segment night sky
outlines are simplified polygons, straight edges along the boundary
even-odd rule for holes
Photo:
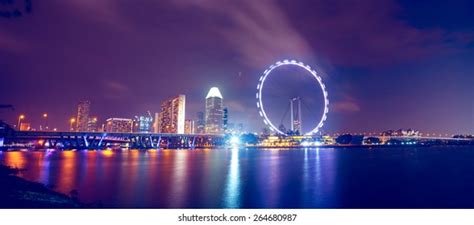
[[[24,113],[27,120],[37,126],[44,111],[49,114],[51,126],[67,130],[68,119],[75,114],[78,100],[92,101],[92,115],[97,115],[102,123],[107,117],[126,117],[158,111],[163,100],[181,94],[187,95],[187,118],[195,119],[196,112],[204,110],[204,99],[211,86],[219,87],[224,97],[224,103],[229,109],[230,122],[242,123],[248,131],[260,131],[264,125],[258,115],[255,100],[256,85],[261,74],[270,64],[287,58],[301,60],[318,71],[327,87],[330,101],[330,110],[324,132],[358,132],[405,128],[415,128],[423,132],[458,133],[474,133],[474,1],[437,1],[353,0],[341,1],[327,0],[318,1],[222,0],[120,0],[116,1],[108,0],[32,0],[32,11],[17,17],[0,17],[0,104],[14,104],[15,111],[0,109],[0,118],[14,125],[19,114]],[[279,120],[290,97],[296,95],[301,96],[317,114],[321,93],[301,71],[288,68],[273,75],[275,86],[268,86],[268,98],[273,98],[267,110],[274,112],[275,120]],[[307,111],[307,126],[315,116]],[[0,11],[10,10],[11,6],[0,5]],[[15,0],[21,9],[22,0]],[[293,75],[302,79],[287,79]]]

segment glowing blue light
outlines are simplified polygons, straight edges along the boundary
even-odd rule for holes
[[[237,136],[232,136],[230,140],[230,143],[233,145],[239,145],[240,143],[240,138]]]
[[[311,144],[309,142],[305,141],[300,143],[302,144],[300,145],[304,146],[308,146]]]

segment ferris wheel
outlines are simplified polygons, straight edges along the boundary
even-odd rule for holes
[[[264,91],[265,82],[275,69],[281,67],[286,67],[295,66],[303,69],[311,76],[316,79],[322,92],[324,98],[323,105],[324,108],[321,115],[318,123],[314,125],[312,129],[304,135],[310,135],[317,134],[323,126],[325,121],[327,118],[327,114],[329,110],[328,106],[329,106],[328,94],[325,86],[321,78],[314,69],[313,70],[310,66],[298,61],[294,60],[283,60],[271,65],[264,71],[263,75],[259,78],[259,82],[257,86],[257,91],[256,95],[257,103],[257,107],[265,125],[272,131],[282,135],[287,135],[284,131],[276,127],[268,117],[266,112],[264,100],[263,102],[262,98],[262,94]],[[299,104],[300,98],[294,98],[290,100],[292,109],[293,109],[293,101],[298,101]],[[298,119],[301,127],[301,110],[298,110],[299,115],[294,115],[300,119]],[[293,126],[293,110],[291,115],[292,121],[292,128]]]

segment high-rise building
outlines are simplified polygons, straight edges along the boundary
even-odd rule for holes
[[[135,121],[134,130],[135,132],[144,133],[148,133],[152,132],[153,128],[153,118],[150,113],[147,115],[135,116],[135,118],[134,123]]]
[[[87,131],[88,131],[88,126],[90,110],[90,105],[91,105],[90,101],[81,101],[78,103],[77,110],[76,127],[76,131],[82,132]]]
[[[204,112],[197,112],[196,130],[196,133],[202,134],[205,133],[205,121]]]
[[[133,121],[132,119],[120,118],[110,118],[106,120],[105,128],[105,132],[120,133],[128,133],[132,132],[133,126]]]
[[[223,110],[223,129],[226,134],[228,130],[228,109],[226,106]]]
[[[88,119],[87,127],[87,131],[90,132],[98,132],[98,124],[97,126],[98,119],[97,117],[93,117]]]
[[[208,93],[206,97],[205,114],[205,133],[212,134],[223,134],[223,98],[218,88],[213,86]]]
[[[195,125],[194,120],[186,120],[185,123],[185,134],[194,134],[195,132]]]
[[[159,113],[155,113],[155,120],[153,124],[154,132],[155,133],[161,133],[161,124],[162,118],[162,114],[161,112]]]
[[[162,103],[161,107],[161,111],[159,116],[160,120],[157,124],[159,123],[159,129],[160,133],[174,133],[183,134],[185,129],[185,95],[180,95]]]
[[[232,123],[228,123],[226,133],[233,134],[239,134],[243,133],[243,123],[237,123],[239,124]]]

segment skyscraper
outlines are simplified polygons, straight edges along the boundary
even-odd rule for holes
[[[186,120],[185,123],[185,134],[194,134],[195,132],[195,125],[194,120]]]
[[[218,88],[216,87],[212,87],[206,97],[205,114],[205,133],[212,134],[223,134],[223,98]]]
[[[88,131],[88,126],[90,110],[90,105],[91,105],[90,101],[81,101],[78,103],[77,110],[76,127],[76,131],[82,132],[87,131]]]
[[[159,129],[161,133],[174,133],[183,134],[185,126],[185,95],[180,95],[162,103],[161,107],[161,111],[159,116],[161,120],[157,122],[159,125]]]
[[[226,134],[228,131],[228,109],[226,106],[223,110],[223,129]]]
[[[196,133],[202,134],[205,133],[205,121],[204,112],[197,112],[196,130]]]
[[[98,119],[97,117],[93,117],[88,119],[87,130],[89,132],[97,132],[98,130],[97,121],[98,123]]]
[[[135,132],[144,133],[149,133],[153,131],[153,116],[152,118],[151,113],[148,112],[148,115],[135,116],[135,120],[134,120],[136,124],[134,126]]]
[[[154,132],[157,133],[161,133],[161,126],[162,118],[162,114],[160,111],[159,113],[155,113],[155,120],[153,124]]]

